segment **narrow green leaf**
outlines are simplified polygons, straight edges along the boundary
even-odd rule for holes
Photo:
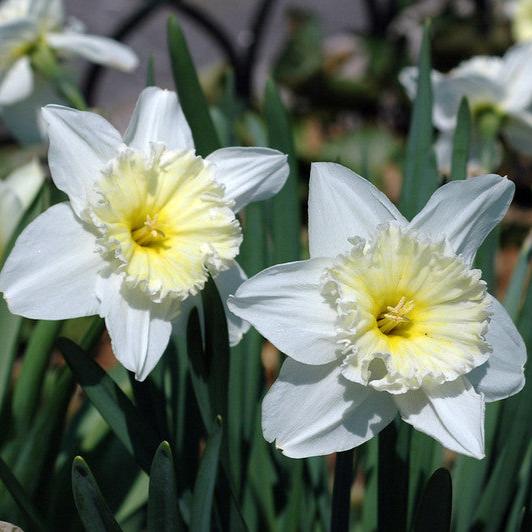
[[[486,238],[479,248],[475,257],[475,267],[480,269],[482,272],[482,278],[487,284],[488,290],[493,294],[496,290],[496,254],[499,246],[500,234],[500,226],[496,226]]]
[[[151,467],[150,476],[148,507],[148,531],[153,532],[173,532],[183,530],[187,530],[179,510],[176,476],[174,462],[170,445],[166,442],[162,442],[156,453]]]
[[[416,532],[449,532],[451,523],[452,503],[452,486],[451,477],[447,469],[440,468],[433,473],[428,482],[422,496],[420,506],[417,513],[413,530]]]
[[[366,481],[364,496],[364,502],[362,510],[362,529],[366,532],[372,532],[377,529],[378,517],[378,453],[379,443],[378,438],[373,438],[364,445],[365,454],[364,469]]]
[[[418,431],[412,431],[410,447],[409,474],[408,515],[408,523],[411,523],[418,499],[432,471],[436,446],[438,445],[436,441],[430,437]]]
[[[265,95],[264,110],[267,124],[269,145],[288,155],[288,160],[290,168],[290,174],[282,190],[271,200],[272,213],[273,263],[280,263],[298,260],[300,253],[300,239],[301,223],[299,193],[299,181],[297,163],[291,125],[287,114],[274,83],[270,80],[267,84]]]
[[[17,433],[25,432],[29,427],[39,404],[39,399],[45,374],[49,361],[50,354],[63,323],[62,321],[41,321],[36,324],[23,357],[23,363],[20,375],[16,383],[12,403],[12,413]]]
[[[58,370],[51,376],[49,381],[51,392],[28,432],[21,433],[17,440],[18,451],[14,468],[14,472],[29,494],[33,494],[36,490],[50,458],[58,449],[68,406],[71,399],[74,387],[73,377],[68,368],[64,367]]]
[[[27,494],[23,488],[4,461],[0,457],[0,478],[26,518],[34,530],[39,531],[45,531],[46,528],[41,517]]]
[[[168,42],[172,71],[176,87],[183,110],[192,131],[197,153],[204,157],[221,147],[209,110],[208,103],[204,95],[181,27],[175,17],[170,17],[168,21]]]
[[[471,139],[471,115],[467,98],[465,96],[461,101],[457,117],[457,123],[453,138],[453,147],[450,180],[461,180],[466,179]]]
[[[149,59],[148,57],[146,76],[146,87],[154,86],[156,85],[155,72],[155,60],[153,55],[150,55]]]
[[[198,472],[194,488],[191,505],[190,530],[197,532],[209,532],[211,529],[211,525],[214,491],[219,463],[222,434],[223,433],[220,421],[215,426],[207,441]]]
[[[194,392],[203,423],[208,432],[211,430],[214,417],[212,412],[209,392],[207,363],[203,349],[202,333],[199,318],[198,310],[195,307],[190,314],[187,327],[187,350],[190,364],[189,366],[191,379]]]
[[[116,521],[103,496],[89,467],[81,456],[76,456],[73,462],[72,469],[72,486],[75,503],[82,522],[86,530],[92,532],[119,532],[122,530]]]
[[[274,464],[271,458],[271,453],[270,448],[264,439],[261,433],[260,420],[260,416],[256,416],[254,424],[253,438],[249,463],[248,465],[247,476],[248,481],[244,487],[250,487],[255,497],[256,504],[264,519],[267,525],[266,530],[276,530],[278,527],[278,522],[276,516],[275,499],[274,494],[275,486],[278,480]],[[246,515],[246,521],[250,520],[250,516]]]
[[[440,181],[437,169],[433,146],[432,105],[433,106],[431,79],[430,38],[429,26],[425,26],[419,58],[418,69],[417,94],[414,103],[406,151],[406,157],[403,182],[400,201],[400,209],[406,217],[411,218],[420,211],[437,187]]]
[[[525,240],[522,246],[517,263],[515,267],[505,296],[504,305],[513,320],[517,319],[525,291],[527,281],[530,262],[532,259],[532,233],[531,231]]]
[[[9,387],[13,362],[16,355],[18,344],[18,338],[22,322],[22,318],[11,314],[7,308],[7,304],[4,298],[0,298],[0,352],[3,356],[0,356],[0,413],[3,412],[5,401]],[[0,255],[0,269],[7,258],[17,239],[21,231],[49,206],[50,198],[49,190],[45,187],[43,187],[33,202],[25,213],[6,247]]]
[[[473,526],[487,532],[495,532],[500,526],[510,504],[517,485],[519,470],[525,458],[532,435],[532,426],[530,422],[532,415],[532,364],[527,364],[525,371],[526,384],[523,390],[515,396],[505,401],[503,414],[511,417],[504,427],[503,444],[497,450],[497,458],[476,509]],[[532,346],[532,329],[530,325],[532,321],[532,286],[529,286],[526,299],[518,323],[518,328],[524,339],[530,353]]]
[[[227,416],[227,408],[228,404],[227,389],[229,378],[229,368],[230,358],[227,322],[224,307],[215,284],[210,277],[201,293],[204,316],[205,329],[205,353],[208,367],[209,383],[209,389],[211,400],[211,409],[214,415],[220,415],[224,421]]]
[[[0,396],[0,413],[4,408],[4,403],[8,393],[10,385],[13,362],[17,352],[19,334],[22,323],[22,317],[13,315],[9,312],[5,298],[0,298]]]
[[[149,422],[141,417],[139,412],[124,393],[97,363],[93,360],[78,346],[70,340],[59,338],[58,346],[79,383],[93,405],[99,412],[125,447],[135,458],[137,462],[145,471],[149,472],[153,456],[158,446],[155,436],[156,432]]]

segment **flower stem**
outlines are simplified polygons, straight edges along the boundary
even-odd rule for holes
[[[410,427],[402,422],[399,427],[392,421],[379,435],[378,476],[378,532],[386,532],[392,530],[396,532],[405,532],[407,528],[408,485],[409,479],[409,452],[411,433]]]
[[[350,501],[351,487],[353,481],[354,469],[353,465],[354,455],[354,449],[336,453],[335,473],[332,500],[331,525],[331,532],[346,532],[349,528]]]

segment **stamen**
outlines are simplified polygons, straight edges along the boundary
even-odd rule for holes
[[[406,301],[406,299],[403,295],[396,306],[387,306],[386,310],[387,312],[382,313],[377,319],[377,324],[380,330],[386,335],[399,325],[401,324],[410,322],[410,320],[407,316],[413,309],[415,305],[412,300]]]
[[[166,237],[165,233],[158,226],[158,215],[153,216],[153,218],[147,213],[146,219],[141,227],[131,232],[133,238],[138,245],[143,246],[147,246],[155,242],[158,242],[165,239]]]

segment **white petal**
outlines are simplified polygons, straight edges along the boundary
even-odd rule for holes
[[[13,65],[0,80],[0,105],[7,106],[23,100],[29,96],[33,89],[33,73],[31,67],[29,56],[24,56],[17,60]]]
[[[225,186],[226,197],[235,201],[234,211],[237,212],[251,202],[264,200],[271,197],[279,192],[287,180],[289,173],[289,168],[287,160],[287,156],[276,150],[266,148],[247,147],[220,148],[206,158],[216,165],[216,180]]]
[[[6,247],[24,212],[24,208],[20,199],[13,190],[0,181],[0,259],[3,255]]]
[[[507,120],[505,120],[502,132],[503,136],[513,149],[522,154],[532,157],[532,112],[522,110],[518,112],[509,114]]]
[[[138,64],[138,58],[131,48],[112,39],[100,36],[83,34],[71,31],[60,33],[48,33],[46,36],[48,43],[52,48],[81,56],[90,61],[110,67],[125,71],[130,71],[136,68]]]
[[[82,215],[87,203],[94,195],[94,183],[99,179],[102,170],[109,161],[116,156],[118,149],[122,143],[121,135],[104,119],[95,113],[83,112],[57,105],[49,105],[42,109],[42,115],[47,127],[47,131],[50,142],[48,156],[50,169],[54,182],[58,188],[68,194],[73,208],[78,215]]]
[[[4,182],[17,196],[20,199],[23,209],[27,209],[30,205],[39,191],[44,181],[44,172],[37,159],[32,159],[32,161],[16,169],[7,176]]]
[[[410,227],[436,240],[446,237],[456,254],[461,254],[467,262],[472,263],[476,251],[489,233],[503,218],[511,202],[515,187],[513,183],[505,177],[490,174],[459,181],[453,181],[439,188],[432,196],[424,208],[410,223]]]
[[[191,131],[178,100],[177,94],[173,91],[163,90],[156,87],[148,87],[141,92],[123,140],[130,146],[140,150],[148,150],[152,142],[162,142],[170,149],[187,150],[194,150],[194,144]]]
[[[421,389],[408,392],[403,395],[395,395],[394,399],[398,407],[403,420],[411,424],[418,430],[425,433],[439,441],[445,447],[456,452],[480,459],[484,457],[484,398],[476,392],[464,377],[430,389]]]
[[[505,54],[503,60],[503,68],[501,72],[502,76],[499,82],[506,88],[506,97],[502,105],[505,110],[512,112],[518,112],[523,111],[529,106],[532,101],[532,44],[528,43],[520,45],[514,46]]]
[[[335,362],[326,365],[310,366],[288,359],[284,363],[278,378],[267,394],[262,405],[262,426],[265,439],[271,442],[275,440],[277,446],[285,455],[295,458],[323,455],[350,449],[363,443],[375,435],[394,419],[397,409],[388,394],[374,391],[367,387],[347,381],[340,373],[340,368]]]
[[[168,305],[163,303],[157,304],[152,303],[142,294],[126,288],[122,285],[122,278],[117,275],[112,275],[106,279],[102,278],[97,287],[97,293],[101,302],[100,315],[104,317],[111,340],[114,354],[124,367],[134,373],[137,380],[142,381],[148,376],[162,356],[168,344],[172,327],[168,318],[169,312]]]
[[[234,261],[233,265],[227,270],[220,272],[214,280],[225,309],[228,325],[229,341],[231,346],[237,345],[240,341],[245,333],[249,330],[250,324],[230,311],[227,305],[227,301],[229,296],[234,294],[243,282],[247,280],[247,276],[241,267]]]
[[[486,363],[470,372],[467,377],[477,391],[484,394],[486,401],[490,402],[506,398],[519,392],[523,387],[525,382],[524,373],[524,366],[527,356],[526,347],[522,338],[504,307],[493,297],[489,295],[491,303],[490,309],[493,314],[490,322],[486,339],[491,346],[493,351]]]
[[[320,293],[320,278],[326,267],[330,265],[330,261],[326,259],[312,259],[307,261],[295,262],[273,266],[261,272],[242,284],[234,296],[229,298],[228,307],[236,315],[251,323],[263,336],[269,340],[281,351],[299,361],[308,364],[323,364],[336,359],[335,311],[325,302]]]
[[[478,56],[462,63],[448,74],[444,75],[433,72],[432,78],[434,98],[433,118],[435,126],[442,131],[447,131],[454,128],[456,124],[456,117],[462,97],[467,96],[470,105],[487,102],[496,104],[502,102],[504,95],[504,89],[500,83],[500,73],[502,69],[502,64],[500,58]]]
[[[374,234],[378,225],[384,222],[395,220],[402,224],[407,224],[406,220],[386,196],[368,181],[343,166],[333,163],[313,163],[311,169],[309,196],[309,245],[311,257],[333,257],[348,250],[350,245],[347,239],[356,236],[368,239]]]
[[[32,17],[38,20],[41,19],[41,23],[43,23],[45,18],[48,27],[60,25],[64,17],[63,4],[63,0],[30,0],[28,10],[28,14]]]
[[[98,302],[95,295],[95,285],[99,269],[103,267],[103,260],[97,252],[95,236],[84,228],[80,220],[76,217],[68,203],[61,203],[48,209],[26,228],[17,240],[14,249],[8,258],[0,275],[0,286],[11,312],[30,318],[51,320],[72,318],[92,315],[98,313]]]

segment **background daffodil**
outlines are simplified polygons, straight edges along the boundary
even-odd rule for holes
[[[0,4],[0,106],[11,105],[27,98],[32,92],[34,85],[34,69],[36,61],[43,67],[43,50],[50,50],[63,55],[77,55],[96,63],[128,71],[134,69],[138,62],[136,55],[130,48],[109,38],[93,35],[87,35],[82,32],[82,24],[77,21],[66,22],[62,0],[6,0]]]
[[[228,148],[215,151],[205,159],[195,155],[192,135],[175,93],[151,87],[142,91],[124,138],[99,115],[59,106],[47,106],[43,111],[50,141],[49,164],[55,185],[67,194],[70,201],[54,205],[33,222],[20,236],[0,275],[0,287],[11,311],[29,318],[55,320],[98,314],[105,318],[117,359],[141,381],[149,374],[165,350],[172,330],[171,322],[180,314],[183,304],[202,289],[209,275],[213,276],[224,300],[246,277],[235,260],[242,239],[240,225],[234,214],[248,203],[270,197],[280,190],[289,174],[286,156],[275,150],[263,148]],[[248,326],[235,316],[229,318],[230,338],[236,343]]]
[[[439,168],[443,171],[449,173],[452,148],[452,138],[456,125],[456,117],[462,97],[467,97],[473,117],[474,123],[471,152],[471,161],[475,173],[490,171],[500,162],[501,147],[493,141],[500,133],[512,148],[526,155],[532,155],[532,44],[517,45],[509,49],[503,57],[489,56],[477,56],[463,62],[445,75],[437,71],[432,71],[432,82],[434,95],[433,120],[435,127],[441,132],[436,144]],[[417,67],[408,67],[401,72],[400,79],[410,97],[415,98],[417,81]]]
[[[524,385],[523,368],[526,357],[525,345],[506,311],[487,291],[479,270],[471,269],[477,248],[505,214],[513,195],[514,185],[508,179],[492,174],[446,184],[434,193],[423,210],[408,223],[385,195],[363,178],[337,164],[321,163],[312,165],[309,201],[309,260],[278,265],[267,269],[245,282],[228,302],[230,310],[253,325],[288,357],[262,405],[263,435],[290,457],[305,457],[347,450],[368,440],[390,423],[399,411],[403,420],[455,451],[478,458],[484,456],[484,404],[516,394]]]

